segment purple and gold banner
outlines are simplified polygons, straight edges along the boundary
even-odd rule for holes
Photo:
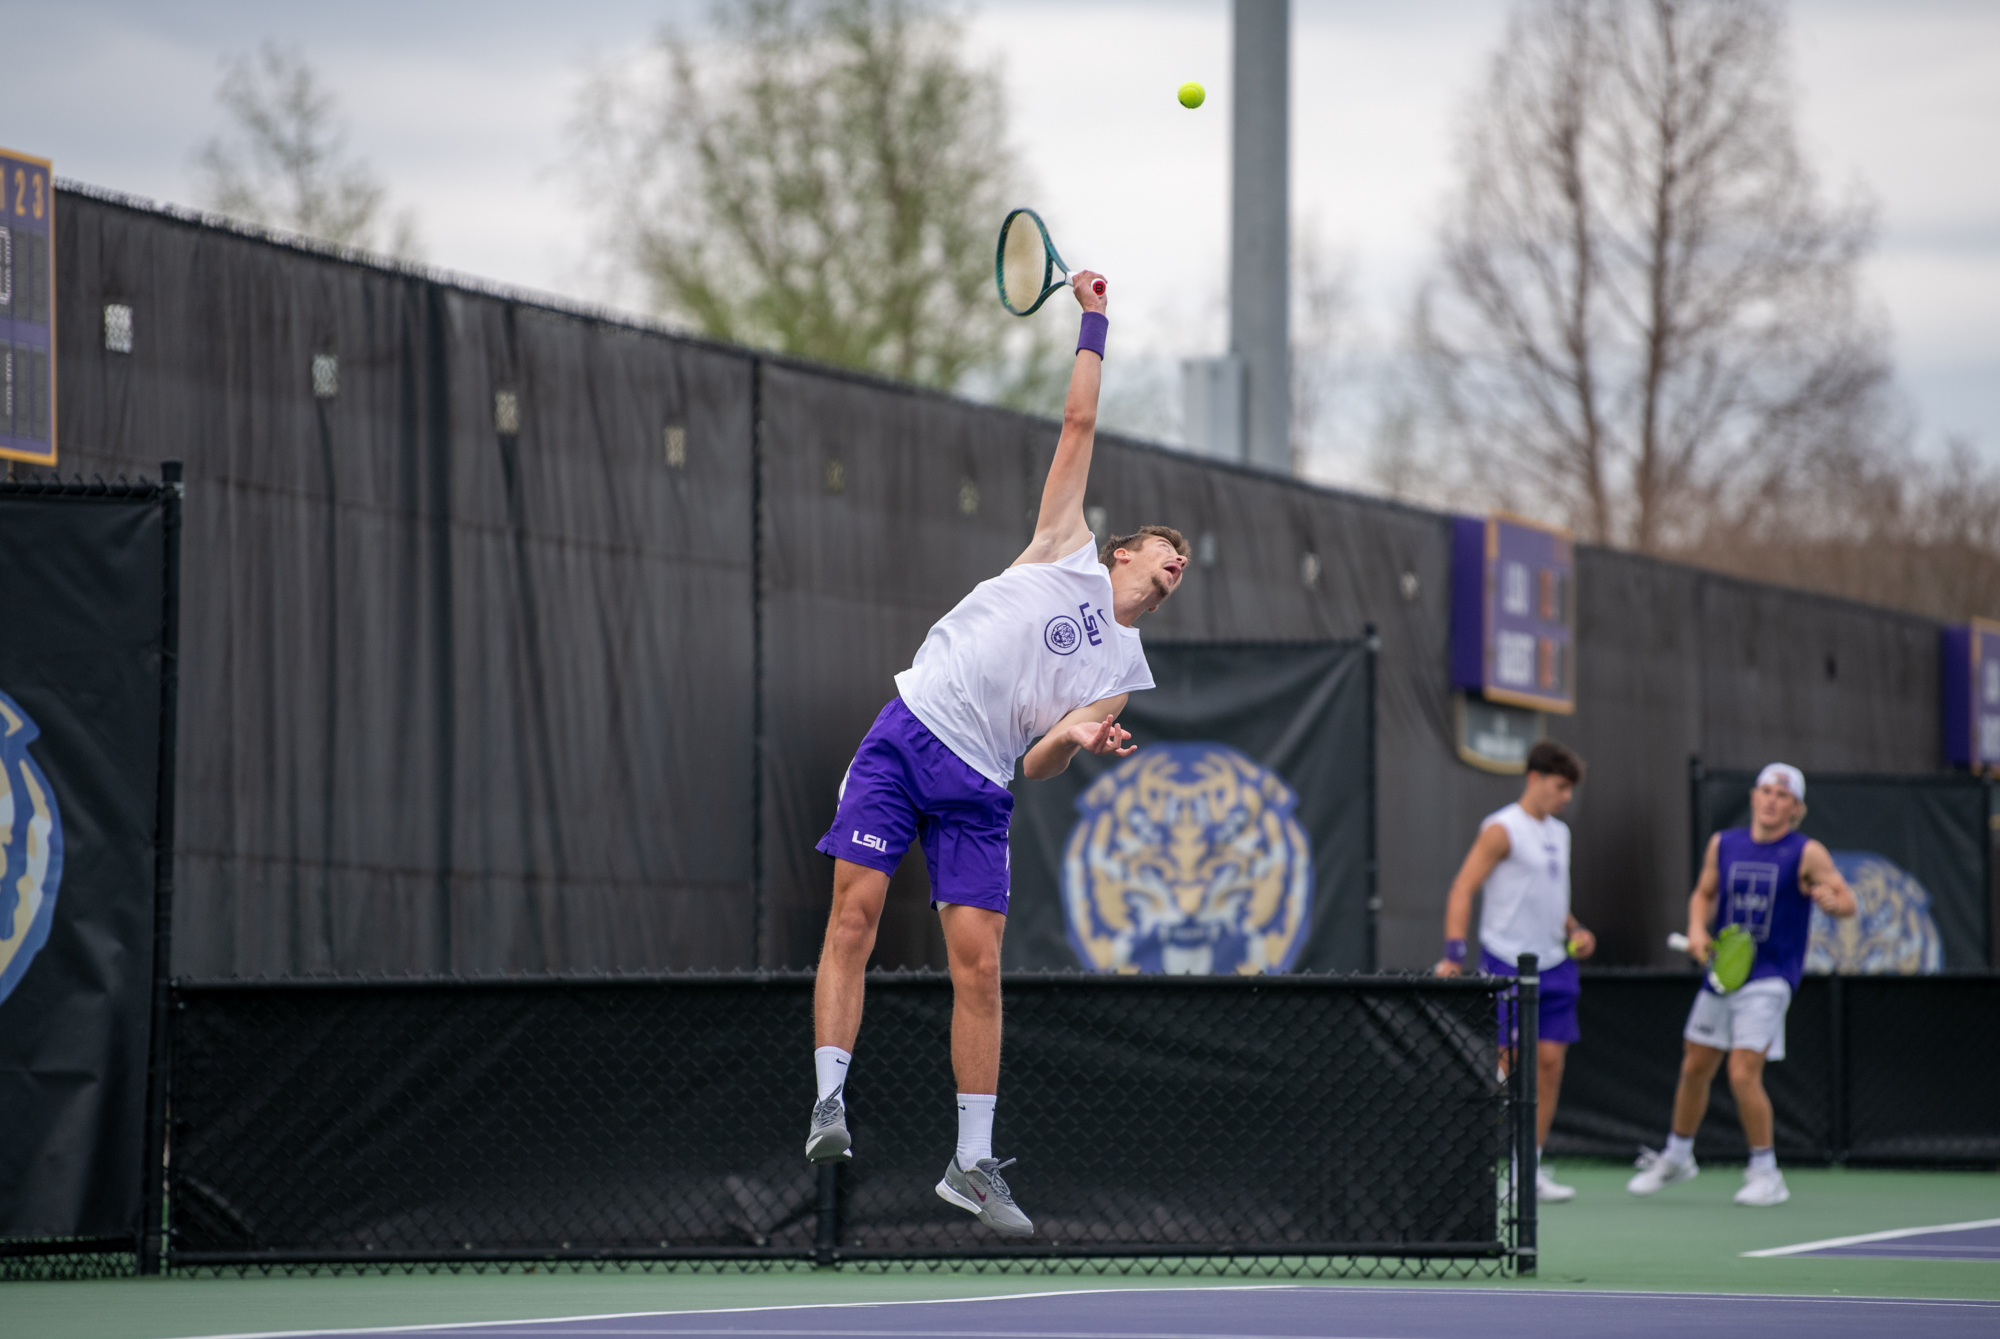
[[[1978,771],[2000,769],[2000,622],[1974,618],[1969,624],[1947,627],[1943,633],[1941,702],[1946,756],[1950,764]]]
[[[1575,562],[1569,532],[1498,512],[1484,520],[1460,517],[1455,520],[1452,607],[1452,687],[1495,701],[1564,715],[1575,711]]]
[[[54,183],[49,161],[0,148],[0,458],[48,466],[56,464],[53,229]]]

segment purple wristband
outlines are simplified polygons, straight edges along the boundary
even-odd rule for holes
[[[1090,350],[1103,359],[1109,320],[1103,312],[1086,311],[1082,317],[1077,351]]]
[[[1463,939],[1447,939],[1445,943],[1444,958],[1450,962],[1463,964],[1467,957],[1467,942]]]

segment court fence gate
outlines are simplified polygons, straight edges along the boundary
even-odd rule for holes
[[[1008,1047],[996,1142],[1037,1235],[1001,1239],[932,1191],[955,1140],[948,977],[929,973],[875,974],[848,1090],[854,1161],[814,1166],[802,1154],[812,1108],[810,973],[639,978],[175,983],[166,1268],[197,1269],[713,1265],[895,1267],[954,1260],[985,1268],[1310,1274],[1535,1272],[1533,1172],[1534,1065],[1500,1080],[1495,1025],[1513,981],[1488,978],[1017,975],[1006,979]]]

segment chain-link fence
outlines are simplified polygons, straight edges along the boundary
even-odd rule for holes
[[[1982,972],[1913,976],[1805,976],[1785,1018],[1785,1058],[1765,1069],[1765,1086],[1774,1106],[1777,1155],[1784,1162],[1932,1166],[2000,1166],[2000,1032],[1981,1023],[2000,1014],[2000,974]],[[1667,1131],[1681,1062],[1683,1025],[1700,984],[1695,972],[1586,971],[1578,1010],[1583,1039],[1570,1050],[1548,1151],[1559,1156],[1629,1158],[1641,1146],[1657,1147]],[[1718,1074],[1694,1148],[1701,1160],[1743,1161],[1748,1152],[1726,1076]]]
[[[1511,1182],[1520,1103],[1496,1077],[1496,995],[1510,983],[1399,978],[1011,978],[996,1146],[1037,1235],[1003,1240],[932,1192],[956,1141],[947,978],[899,974],[874,977],[848,1089],[856,1159],[836,1172],[805,1162],[802,1146],[812,1103],[810,976],[386,983],[182,985],[176,989],[169,1233],[173,1265],[600,1260],[1138,1262],[1219,1257],[1339,1269],[1379,1260],[1506,1267],[1519,1238]]]

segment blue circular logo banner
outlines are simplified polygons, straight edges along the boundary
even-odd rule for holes
[[[1171,742],[1147,746],[1099,778],[1076,801],[1079,818],[1068,839],[1062,873],[1062,894],[1069,941],[1082,965],[1100,972],[1256,974],[1289,970],[1303,944],[1311,910],[1313,867],[1309,838],[1294,816],[1297,796],[1279,776],[1227,745],[1210,742]]]
[[[1857,914],[1850,918],[1834,918],[1815,906],[1811,913],[1811,931],[1804,971],[1817,974],[1930,974],[1943,970],[1942,939],[1930,909],[1930,896],[1917,879],[1887,858],[1871,851],[1832,851],[1831,857],[1856,896]]]
[[[63,869],[62,825],[54,791],[26,748],[40,734],[37,726],[10,696],[0,691],[0,1002],[11,994],[48,937]]]

